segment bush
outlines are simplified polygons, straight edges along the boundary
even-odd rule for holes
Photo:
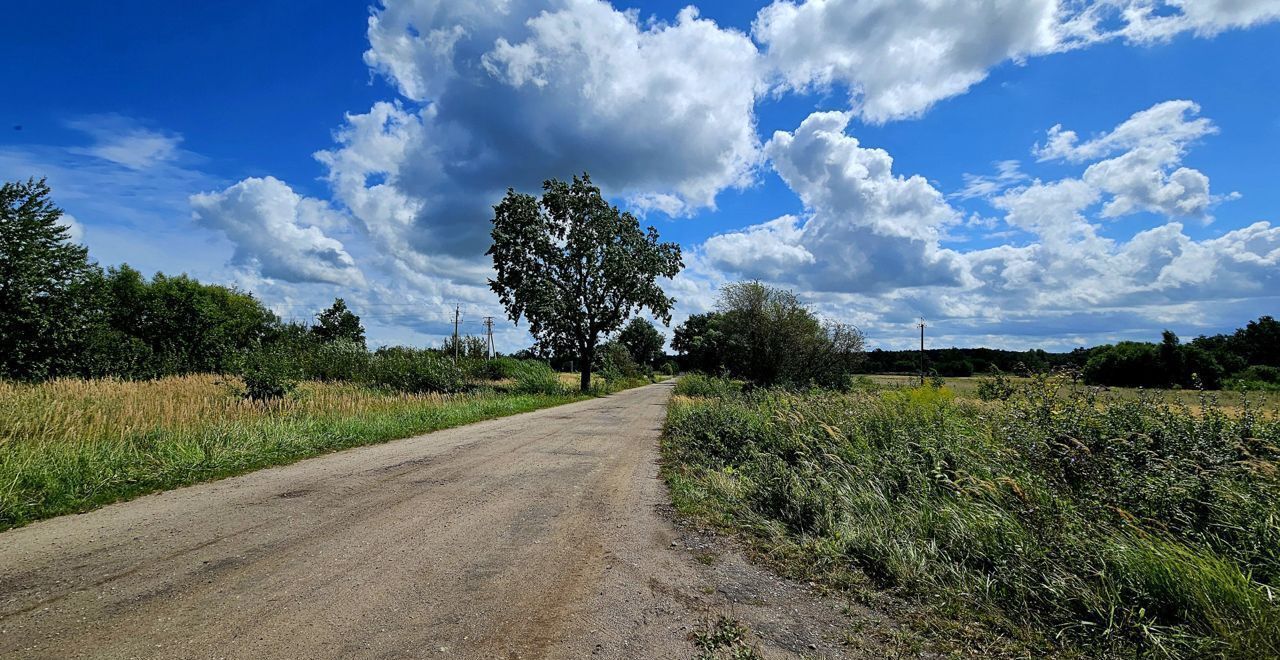
[[[514,391],[522,393],[551,395],[564,393],[566,389],[559,379],[559,374],[550,368],[546,363],[534,360],[518,361],[513,366],[513,374],[516,380]]]
[[[1270,386],[1280,386],[1280,368],[1262,365],[1256,365],[1244,369],[1236,375],[1232,382],[1235,388],[1252,389],[1270,389]]]
[[[243,394],[246,398],[259,401],[268,401],[283,398],[295,389],[299,375],[297,365],[293,357],[286,352],[269,349],[260,349],[249,354],[245,357],[241,372],[245,387]]]
[[[327,343],[313,343],[301,349],[302,370],[306,378],[321,381],[365,382],[370,362],[370,354],[362,344],[348,340],[335,340]]]
[[[429,350],[394,347],[379,349],[370,360],[368,382],[373,385],[396,391],[411,393],[436,392],[444,393],[459,392],[466,388],[463,371],[451,359]]]
[[[1015,390],[1012,381],[1002,372],[997,370],[989,376],[980,378],[978,382],[977,393],[980,399],[987,401],[1004,401],[1008,399],[1014,394]]]
[[[697,373],[684,375],[676,384],[673,392],[677,395],[694,397],[713,398],[723,397],[743,391],[743,382]]]

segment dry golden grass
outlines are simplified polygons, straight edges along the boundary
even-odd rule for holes
[[[289,462],[324,452],[403,437],[582,399],[577,393],[517,393],[487,389],[465,394],[404,394],[352,384],[305,382],[286,398],[268,403],[245,400],[240,379],[213,375],[194,375],[149,381],[60,380],[36,384],[0,382],[0,529],[55,515],[79,511],[140,494]]]
[[[18,442],[26,443],[123,441],[154,431],[176,432],[212,424],[307,416],[343,417],[391,411],[415,404],[442,404],[451,395],[387,393],[351,384],[304,382],[291,397],[268,403],[247,400],[239,394],[243,386],[238,378],[204,374],[140,381],[62,379],[38,384],[0,382],[0,445]]]

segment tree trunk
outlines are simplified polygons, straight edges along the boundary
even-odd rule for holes
[[[581,351],[580,357],[582,366],[581,371],[580,386],[581,392],[585,393],[589,391],[591,383],[592,368],[594,361],[594,347],[589,347]]]

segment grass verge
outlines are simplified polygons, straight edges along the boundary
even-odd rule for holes
[[[484,390],[463,394],[401,394],[345,383],[304,382],[292,396],[268,403],[243,399],[238,381],[208,374],[138,382],[66,380],[37,384],[0,383],[0,530],[59,515],[80,512],[145,494],[283,464],[327,452],[387,441],[590,398],[564,390],[549,393]],[[645,383],[614,383],[595,393],[604,394]]]
[[[1280,658],[1280,424],[1249,413],[1230,414],[1151,400],[1106,400],[1088,392],[1063,397],[1059,385],[1045,379],[1025,384],[1006,402],[959,400],[947,389],[922,388],[844,393],[760,391],[737,393],[731,384],[679,383],[663,440],[664,471],[677,511],[714,526],[740,533],[785,572],[857,593],[893,593],[907,600],[920,615],[911,619],[939,650],[961,655]]]

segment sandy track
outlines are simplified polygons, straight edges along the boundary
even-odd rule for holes
[[[656,445],[671,385],[662,383],[602,398],[334,454],[225,480],[157,494],[80,515],[61,517],[0,534],[0,655],[7,657],[282,658],[537,657],[690,657],[689,630],[736,599],[769,638],[756,642],[771,653],[827,655],[816,642],[838,625],[828,604],[796,606],[798,589],[732,558],[713,568],[694,562],[687,538],[659,513],[666,494],[656,475]],[[788,604],[770,609],[771,599]]]

